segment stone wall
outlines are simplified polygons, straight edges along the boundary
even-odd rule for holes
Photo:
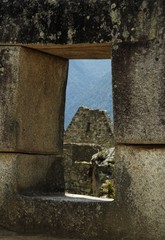
[[[1,68],[0,83],[0,148],[0,202],[8,201],[9,196],[13,196],[14,193],[34,194],[36,192],[44,194],[59,192],[64,192],[64,186],[63,163],[62,158],[63,126],[62,117],[59,125],[58,121],[59,116],[64,107],[64,100],[62,92],[65,91],[67,72],[67,60],[62,59],[30,49],[22,47],[6,46],[0,46],[0,64]],[[58,104],[54,105],[54,101],[58,100]]]
[[[111,120],[106,111],[100,110],[96,110],[90,109],[86,107],[80,107],[75,115],[72,120],[70,124],[65,132],[64,139],[65,142],[64,147],[64,155],[65,177],[65,185],[66,191],[79,194],[98,195],[100,184],[99,176],[97,181],[93,175],[94,169],[91,160],[93,155],[99,152],[104,148],[109,147],[109,148],[114,145],[113,126]],[[95,189],[95,193],[93,190],[93,180],[95,183]]]
[[[0,41],[1,45],[0,74],[0,109],[1,113],[0,124],[0,159],[1,163],[0,178],[0,214],[1,224],[11,230],[38,233],[51,233],[57,236],[88,239],[128,239],[165,240],[165,191],[163,187],[165,183],[164,153],[165,149],[164,127],[165,119],[164,109],[165,75],[165,60],[164,56],[165,32],[165,5],[163,0],[107,0],[65,1],[57,0],[35,0],[3,0],[0,5]],[[98,200],[89,200],[85,202],[79,199],[42,197],[22,197],[17,189],[17,177],[20,176],[20,186],[25,186],[24,191],[32,182],[27,178],[35,179],[36,167],[30,169],[26,173],[27,186],[23,184],[24,178],[19,172],[27,165],[35,162],[25,156],[31,154],[35,157],[42,155],[49,157],[53,154],[60,160],[57,169],[63,177],[62,149],[65,90],[67,70],[67,59],[74,58],[106,58],[112,56],[112,62],[115,142],[117,146],[117,163],[116,167],[117,181],[117,190],[115,200],[112,204]],[[47,188],[43,189],[45,177],[50,169],[48,164],[45,172],[45,164],[39,162],[37,166],[40,170],[37,175],[35,186],[40,186],[43,192],[48,195]],[[15,164],[18,153],[22,160],[22,165],[18,170]],[[52,184],[52,179],[49,179],[48,184]],[[29,48],[36,48],[36,52]]]
[[[93,195],[92,188],[92,166],[91,161],[92,155],[101,150],[101,148],[99,145],[91,144],[76,144],[69,143],[71,144],[64,144],[64,169],[65,185],[65,189],[67,192],[79,194]]]
[[[164,36],[164,12],[165,10],[163,1],[161,0],[154,1],[150,0],[146,0],[132,1],[128,2],[124,0],[94,0],[76,1],[47,0],[43,2],[38,0],[35,1],[31,0],[15,0],[13,1],[2,1],[0,12],[1,17],[0,38],[2,43],[32,44],[57,44],[92,43],[105,43],[115,41],[123,42],[153,40],[158,37],[163,38]],[[43,47],[47,49],[46,45]]]
[[[64,142],[69,143],[88,143],[101,145],[103,147],[110,147],[114,146],[113,126],[111,120],[106,111],[90,109],[86,107],[80,107],[76,113],[64,134]]]
[[[69,143],[71,144],[64,144],[64,166],[65,188],[66,192],[77,194],[90,195],[92,196],[114,198],[114,171],[115,153],[114,148],[111,148],[102,150],[101,146],[93,144],[75,144]],[[113,188],[108,190],[108,185]]]

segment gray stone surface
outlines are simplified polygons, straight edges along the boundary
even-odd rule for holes
[[[114,41],[136,41],[149,39],[153,39],[159,36],[164,37],[164,19],[165,13],[164,2],[160,0],[155,1],[151,0],[146,0],[132,1],[128,2],[124,0],[91,0],[79,1],[55,0],[38,1],[28,0],[18,0],[16,1],[2,1],[0,11],[1,26],[0,29],[0,41],[3,43],[32,43],[36,44],[51,43],[59,44],[78,43],[98,43]]]
[[[65,141],[63,146],[64,150],[64,153],[68,154],[70,157],[70,162],[74,162],[76,161],[80,162],[87,161],[85,162],[90,162],[93,155],[98,152],[101,151],[102,147],[102,146],[92,143],[91,144],[83,143],[65,143]]]
[[[164,41],[152,41],[150,42],[128,43],[119,45],[118,50],[114,50],[113,55],[112,67],[113,69],[113,85],[114,117],[115,122],[114,126],[115,130],[115,139],[117,143],[140,144],[165,144],[165,99],[164,95],[165,87],[164,83],[165,77],[165,72],[164,68],[165,62],[165,57],[164,52],[165,46]]]
[[[114,236],[119,237],[121,236],[121,229],[117,227],[116,217],[113,205],[113,201],[107,200],[101,200],[97,198],[70,195],[65,197],[58,196],[50,197],[36,196],[38,197],[20,197],[18,198],[8,206],[8,214],[5,214],[5,210],[0,212],[1,222],[1,226],[5,226],[5,227],[23,234],[42,234],[47,233],[48,235],[52,235],[56,237],[66,237],[82,239],[109,239],[109,235],[112,234],[112,239],[115,239]],[[113,234],[114,230],[116,232]],[[101,224],[104,222],[104,225]]]
[[[16,164],[17,168],[16,177],[17,175],[17,191],[22,194],[30,195],[37,194],[53,194],[59,192],[64,192],[64,183],[63,158],[59,156],[53,155],[43,155],[19,154],[17,155],[16,156],[17,160]]]
[[[112,147],[114,144],[113,125],[111,120],[106,111],[102,110],[94,109],[90,109],[86,107],[80,107],[74,116],[66,131],[65,130],[64,141],[66,143],[81,143],[96,144],[101,146],[102,147]]]
[[[111,0],[111,11],[110,13],[113,26],[111,35],[113,36],[114,44],[117,40],[117,42],[130,42],[152,40],[158,38],[164,38],[164,19],[165,13],[164,15],[165,10],[164,1],[160,0],[155,1],[151,0],[125,1],[126,0]]]
[[[90,162],[92,155],[100,150],[102,148],[98,145],[92,144],[73,144],[69,143],[71,144],[64,144],[64,168],[65,186],[65,190],[68,192],[80,194],[85,194],[90,195],[91,193],[92,188],[91,181],[91,166]]]
[[[17,188],[16,163],[16,158],[15,154],[0,154],[0,209],[5,206],[6,206],[7,202],[10,201],[17,192]]]
[[[62,158],[55,155],[38,155],[24,154],[4,153],[0,153],[0,206],[5,205],[7,201],[12,201],[18,193],[21,194],[31,195],[42,194],[53,194],[59,192],[64,192],[64,182],[63,167],[63,163]]]
[[[118,146],[116,150],[116,190],[117,188],[116,197],[116,202],[122,215],[121,219],[126,222],[130,229],[128,231],[128,239],[152,239],[163,240],[165,237],[165,187],[164,189],[165,183],[165,147],[157,146],[146,146],[142,145],[138,146],[126,146]]]
[[[65,187],[65,191],[70,193],[83,194],[102,197],[103,195],[106,196],[102,192],[100,188],[102,184],[106,182],[107,179],[113,179],[114,177],[114,148],[101,151],[102,150],[101,146],[93,144],[64,144],[64,169]]]
[[[1,111],[0,120],[0,150],[3,151],[14,151],[14,148],[16,148],[16,144],[17,134],[19,128],[16,116],[17,95],[19,72],[19,62],[20,48],[16,47],[2,47],[1,45],[0,50],[0,78],[1,82],[0,95],[0,113]]]
[[[64,101],[67,72],[67,60],[62,59],[38,52],[38,51],[20,47],[9,47],[1,46],[0,50],[1,54],[0,61],[1,68],[0,69],[1,73],[0,108],[1,112],[0,121],[0,152],[8,152],[54,153],[61,153],[62,151],[63,123]]]

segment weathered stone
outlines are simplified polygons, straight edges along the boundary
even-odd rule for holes
[[[116,202],[120,209],[123,221],[127,221],[127,226],[131,226],[128,232],[128,239],[156,239],[163,240],[165,236],[165,227],[164,229],[165,221],[165,177],[165,163],[164,159],[165,153],[165,147],[157,146],[146,146],[142,145],[138,146],[125,146],[118,146],[116,152]]]
[[[1,218],[1,226],[4,226],[20,233],[28,234],[33,233],[38,234],[42,234],[47,233],[47,236],[52,235],[66,238],[68,236],[73,239],[77,238],[80,239],[109,239],[109,234],[114,232],[115,228],[116,230],[112,238],[113,240],[121,238],[121,232],[117,225],[114,208],[114,204],[112,200],[95,198],[85,196],[75,195],[69,195],[65,196],[52,196],[38,197],[38,196],[30,198],[31,197],[18,197],[13,203],[8,206],[10,212],[4,216],[6,217]],[[3,214],[0,212],[0,216]]]
[[[0,151],[9,152],[58,153],[62,152],[63,122],[64,102],[65,89],[67,73],[67,60],[62,59],[38,52],[27,48],[17,47],[7,47],[1,46],[0,51],[1,55],[0,66],[1,87],[0,102],[1,117],[0,118]]]
[[[89,143],[101,145],[101,147],[110,147],[114,145],[113,126],[111,120],[106,111],[90,109],[86,107],[80,107],[75,115],[72,120],[66,131],[65,130],[64,141],[67,143]]]
[[[64,145],[64,155],[65,177],[65,181],[66,191],[73,193],[82,194],[87,194],[97,196],[99,196],[99,191],[100,181],[98,171],[95,175],[94,166],[93,168],[92,163],[88,164],[91,160],[92,156],[107,146],[113,146],[114,144],[113,128],[112,123],[106,111],[100,110],[94,110],[84,107],[80,107],[74,117],[72,121],[66,131],[64,137],[65,144]],[[105,167],[108,168],[108,166]]]
[[[164,68],[165,62],[165,56],[164,54],[165,46],[164,42],[153,41],[153,42],[128,43],[119,45],[119,48],[113,52],[113,71],[114,113],[114,117],[115,121],[114,125],[116,142],[120,143],[143,144],[165,144],[165,99],[164,95],[165,87],[164,83],[165,79],[165,72]]]
[[[98,152],[102,147],[92,144],[89,145],[85,144],[64,144],[64,162],[65,190],[70,193],[81,194],[85,194],[95,196],[100,196],[100,189],[99,189],[101,185],[106,179],[110,179],[114,178],[114,165],[110,163],[114,163],[114,148],[105,150],[100,152]],[[92,157],[92,152],[96,153],[93,158]],[[99,162],[100,164],[95,164]],[[100,160],[101,157],[101,162]],[[91,159],[92,158],[92,162]]]
[[[62,44],[71,43],[80,43],[84,42],[88,43],[101,42],[108,42],[111,38],[111,18],[110,14],[111,5],[111,1],[99,0],[92,1],[90,0],[74,2],[75,1],[58,0],[54,1],[52,0],[40,1],[26,0],[22,1],[18,0],[13,2],[7,1],[1,2],[0,15],[1,22],[0,33],[0,42],[12,43],[48,43]]]
[[[91,178],[90,171],[91,167],[90,160],[93,154],[94,153],[100,150],[100,146],[93,144],[64,144],[64,164],[65,188],[67,192],[79,194],[90,194],[91,190]]]
[[[6,201],[10,201],[17,192],[17,185],[16,166],[16,158],[15,154],[0,154],[0,209],[5,206],[6,206]]]
[[[87,44],[91,42],[91,51],[96,58],[111,56],[111,47],[113,43],[113,64],[115,119],[116,138],[118,143],[127,143],[150,144],[154,146],[118,146],[116,172],[117,194],[114,203],[78,199],[74,199],[70,197],[17,197],[17,154],[1,154],[0,169],[0,225],[5,226],[9,229],[26,233],[49,233],[63,237],[69,236],[85,239],[94,239],[161,240],[165,239],[164,221],[165,217],[164,168],[164,148],[154,144],[164,144],[164,125],[165,119],[164,110],[164,44],[162,40],[165,36],[165,5],[163,0],[114,0],[110,1],[102,0],[68,1],[53,0],[35,1],[31,0],[17,1],[2,0],[0,6],[0,44],[16,44],[17,47],[1,47],[0,62],[1,89],[0,94],[0,151],[21,152],[28,152],[49,154],[62,152],[63,117],[65,93],[65,82],[67,65],[66,60],[57,58],[28,49],[20,48],[17,44],[24,45],[52,54],[69,58],[89,56]],[[48,172],[50,161],[46,168],[46,159],[42,164],[40,159],[37,163],[38,155],[36,159],[32,159],[26,177],[19,172],[18,176],[20,192],[32,185],[32,179],[35,183]],[[41,166],[35,177],[31,172],[34,165]],[[20,160],[18,169],[22,171],[24,163]],[[55,50],[57,44],[61,44],[60,49]],[[72,50],[68,50],[67,44],[71,44]],[[41,187],[45,186],[45,181],[41,182]],[[31,180],[25,178],[30,174]],[[80,46],[72,45],[80,42]],[[95,42],[99,47],[96,51]],[[138,42],[133,45],[129,42]],[[102,52],[101,46],[105,46]],[[52,73],[55,68],[57,72]]]
[[[37,194],[51,195],[60,192],[60,193],[64,192],[64,186],[63,161],[62,157],[54,155],[33,155],[29,154],[27,155],[18,154],[20,155],[17,155],[17,174],[16,172],[17,180],[17,191],[22,194],[30,195]]]
[[[91,159],[93,155],[94,154],[102,149],[102,147],[101,146],[96,144],[78,143],[64,143],[63,148],[64,146],[64,152],[67,156],[68,154],[70,155],[71,163],[77,161],[81,162],[82,161],[90,162]]]
[[[30,195],[37,194],[53,194],[59,192],[64,192],[64,184],[63,167],[63,163],[62,158],[55,155],[38,155],[24,154],[4,153],[0,153],[0,206],[6,203],[4,202],[7,201],[12,200],[17,193],[21,193]]]
[[[165,9],[163,0],[159,0],[155,1],[151,0],[128,1],[122,0],[89,0],[74,2],[75,1],[45,0],[47,1],[20,0],[16,1],[1,1],[0,14],[1,23],[0,32],[0,42],[5,43],[21,43],[25,44],[29,43],[40,44],[46,43],[47,44],[53,43],[57,44],[80,43],[99,43],[115,41],[129,41],[150,40],[159,37],[164,38],[164,15]]]
[[[115,159],[114,157],[115,153],[115,148],[113,147],[114,148],[110,148],[106,149],[106,148],[101,151],[96,153],[92,156],[91,161],[92,162],[94,163],[95,162],[98,164],[100,164],[104,166],[104,165],[108,165],[110,163],[114,163]]]
[[[133,0],[129,1],[121,0],[112,0],[111,3],[111,12],[110,12],[112,24],[113,26],[111,34],[114,42],[130,42],[141,41],[152,40],[158,38],[164,38],[165,30],[164,26],[165,8],[164,2],[161,0],[153,1],[155,0]]]

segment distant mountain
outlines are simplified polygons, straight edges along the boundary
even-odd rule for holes
[[[112,88],[111,65],[111,60],[70,60],[69,65],[69,72],[68,77],[66,97],[65,116],[65,127],[66,129],[80,106],[85,106],[90,108],[97,109],[107,110],[111,118],[113,117],[112,108]]]

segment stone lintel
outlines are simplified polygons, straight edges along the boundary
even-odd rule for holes
[[[0,18],[1,18],[0,35],[0,42],[9,44],[13,43],[22,44],[36,43],[47,44],[68,44],[91,43],[106,43],[119,41],[120,42],[151,40],[159,37],[164,38],[164,15],[165,9],[163,1],[143,0],[134,1],[116,0],[94,0],[96,1],[88,0],[83,1],[59,0],[45,0],[44,3],[39,0],[19,0],[15,1],[1,1]]]

